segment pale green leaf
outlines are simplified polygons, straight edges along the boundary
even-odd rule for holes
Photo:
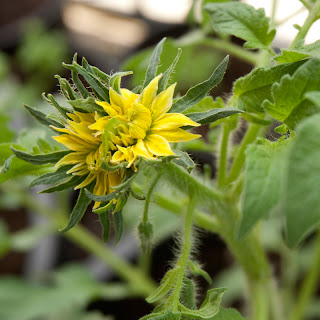
[[[205,10],[210,14],[213,25],[216,30],[222,34],[233,35],[246,41],[244,45],[245,47],[254,49],[258,48],[267,50],[274,37],[276,31],[270,27],[270,23],[269,18],[266,17],[264,9],[256,9],[247,4],[238,2],[226,2],[224,3],[209,3],[205,5]]]
[[[263,218],[279,203],[281,194],[285,167],[286,167],[286,158],[288,150],[288,142],[287,140],[279,142],[271,142],[267,140],[260,140],[262,144],[258,144],[250,145],[247,151],[246,158],[247,159],[244,180],[244,190],[242,200],[242,217],[238,234],[239,239],[244,237],[259,220]]]
[[[320,59],[314,58],[309,60],[297,69],[292,76],[288,75],[284,75],[279,83],[275,83],[272,87],[272,102],[266,100],[263,105],[266,111],[273,117],[278,120],[287,124],[290,128],[294,128],[296,124],[304,118],[320,111],[320,109],[314,105],[311,101],[305,98],[305,94],[310,91],[318,90],[320,86]]]
[[[232,101],[232,105],[238,108],[247,112],[253,112],[260,113],[264,112],[262,105],[265,99],[272,100],[271,92],[271,88],[274,83],[279,81],[284,75],[288,74],[290,75],[294,73],[298,67],[300,67],[303,62],[295,62],[297,63],[284,64],[272,67],[261,67],[255,69],[247,75],[243,77],[238,79],[235,83],[233,88],[234,96]]]
[[[212,320],[246,320],[246,318],[242,317],[240,313],[235,309],[230,308],[226,309],[225,308],[221,308],[218,313]]]
[[[287,241],[289,246],[296,246],[309,234],[319,226],[320,220],[320,201],[319,192],[320,170],[320,115],[318,114],[303,121],[297,128],[297,133],[288,157],[287,174],[285,182],[285,196],[283,205],[283,209],[286,215]]]

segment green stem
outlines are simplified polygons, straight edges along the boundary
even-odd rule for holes
[[[242,141],[239,149],[232,165],[227,181],[228,184],[231,183],[238,177],[242,170],[243,166],[245,162],[245,151],[247,147],[250,143],[254,142],[259,133],[261,126],[251,123]]]
[[[306,8],[302,7],[301,8],[291,14],[279,21],[275,22],[275,25],[278,26],[282,25],[283,24],[291,19],[297,15],[303,12],[305,12]]]
[[[274,24],[277,10],[277,0],[273,0],[272,3],[272,9],[271,18],[271,22],[272,26]]]
[[[192,235],[193,215],[195,204],[194,198],[193,194],[189,194],[189,203],[185,218],[184,231],[183,242],[181,245],[182,249],[180,257],[175,268],[178,270],[177,276],[176,285],[170,297],[170,301],[172,304],[172,311],[178,311],[179,302],[181,291],[183,287],[183,279],[186,273],[186,270],[191,249],[192,241]]]
[[[227,167],[228,149],[230,130],[231,132],[230,127],[226,122],[223,126],[221,141],[220,146],[220,156],[219,160],[218,179],[218,187],[222,188],[225,184],[225,182]]]
[[[149,206],[151,198],[152,193],[160,178],[161,178],[162,172],[160,171],[154,179],[149,189],[146,197],[144,209],[143,216],[143,222],[148,222],[148,214]]]
[[[291,315],[290,320],[302,320],[309,303],[316,290],[317,289],[320,277],[320,231],[318,231],[316,241],[315,256],[313,261],[313,265],[309,273],[304,281],[296,303]]]
[[[197,30],[189,33],[177,41],[177,45],[205,45],[222,51],[227,52],[234,56],[255,66],[256,66],[258,58],[256,53],[252,52],[234,44],[231,42],[226,40],[209,37],[201,30]]]
[[[85,228],[78,224],[77,226],[65,233],[60,234],[64,236],[88,252],[96,256],[113,270],[119,277],[128,282],[134,292],[144,297],[148,295],[155,290],[156,286],[149,278],[138,269],[119,257],[96,237],[89,232]],[[28,208],[38,214],[40,214],[46,217],[54,223],[59,228],[68,224],[68,219],[64,216],[64,212],[58,212],[49,208],[36,199],[36,201],[26,193],[20,192],[19,195],[22,202]]]
[[[310,8],[309,9],[309,14],[306,19],[304,23],[293,41],[290,47],[291,48],[300,40],[304,39],[306,36],[309,30],[315,21],[319,19],[320,3],[320,1],[318,1]]]
[[[309,11],[311,8],[311,6],[309,2],[307,1],[309,0],[300,0],[300,1]]]

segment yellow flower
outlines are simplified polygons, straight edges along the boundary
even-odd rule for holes
[[[113,171],[107,171],[101,168],[101,164],[104,159],[111,167],[126,161],[126,167],[136,170],[134,163],[140,157],[147,159],[154,159],[160,156],[174,155],[169,143],[174,142],[189,141],[201,136],[190,133],[179,127],[186,126],[198,126],[198,124],[182,114],[176,113],[167,113],[172,105],[175,84],[157,95],[160,74],[150,82],[140,95],[134,93],[126,89],[121,89],[121,95],[110,87],[110,103],[103,101],[95,101],[98,105],[102,106],[107,115],[96,112],[92,113],[83,113],[75,111],[74,114],[68,114],[69,119],[64,128],[53,128],[63,134],[53,138],[72,151],[61,159],[55,166],[74,165],[67,173],[74,175],[86,175],[82,183],[78,185],[75,189],[84,187],[95,181],[93,193],[97,195],[104,195],[113,191],[112,188],[120,184],[124,176],[124,168]],[[98,207],[100,203],[96,202],[94,208]]]
[[[128,169],[139,157],[147,159],[153,159],[159,156],[167,156],[175,154],[168,143],[175,142],[189,141],[201,136],[190,133],[180,128],[183,126],[198,126],[198,124],[182,114],[176,113],[167,113],[172,106],[175,84],[164,91],[157,95],[159,79],[161,74],[151,81],[149,85],[144,89],[141,95],[135,94],[130,91],[125,89],[121,89],[121,94],[119,94],[111,88],[109,92],[110,94],[110,103],[101,101],[96,101],[109,115],[100,118],[89,128],[97,130],[97,137],[104,134],[106,138],[105,150],[112,150],[111,163],[118,164],[126,160]],[[112,120],[114,125],[111,130],[106,132],[106,128]]]

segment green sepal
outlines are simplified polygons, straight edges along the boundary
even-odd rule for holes
[[[66,190],[72,188],[76,187],[78,185],[84,180],[86,176],[79,176],[73,175],[75,176],[71,176],[68,180],[61,182],[58,184],[49,188],[43,190],[38,193],[49,193]]]
[[[267,126],[271,124],[273,122],[269,120],[266,120],[262,118],[255,114],[249,113],[242,113],[241,116],[246,120],[252,123],[258,124],[260,125]]]
[[[140,85],[136,86],[133,90],[130,90],[134,93],[139,94],[140,93],[142,89],[142,85]]]
[[[86,98],[91,96],[90,94],[85,87],[81,81],[79,77],[77,71],[76,73],[75,69],[72,69],[72,80],[74,84],[83,98]],[[77,62],[77,53],[75,53],[73,58],[73,62]]]
[[[174,60],[167,70],[165,72],[161,78],[160,78],[158,86],[158,93],[160,93],[166,89],[171,75],[175,68],[177,63],[178,62],[182,52],[182,48],[178,48],[178,52]]]
[[[25,161],[35,165],[39,165],[58,162],[60,159],[71,152],[70,150],[66,151],[59,151],[46,154],[42,154],[38,155],[30,154],[14,148],[15,147],[11,147],[11,149],[16,156],[21,159]]]
[[[243,111],[239,109],[235,108],[221,108],[217,109],[213,109],[209,111],[203,112],[197,112],[184,114],[192,120],[203,125],[206,124],[214,122],[223,118],[225,118],[238,113],[243,113]]]
[[[9,171],[10,167],[12,161],[15,156],[16,155],[12,155],[8,157],[5,161],[0,171],[0,174],[3,174]]]
[[[131,71],[128,71],[124,72],[118,72],[114,74],[110,77],[110,87],[114,89],[117,93],[121,95],[120,85],[122,76],[125,76],[133,74],[133,72]]]
[[[72,111],[72,110],[59,105],[57,101],[54,98],[52,94],[47,94],[47,97],[44,91],[42,94],[42,98],[48,103],[54,106],[59,112],[63,117],[68,119],[67,113],[71,113]]]
[[[213,73],[209,79],[189,89],[187,93],[182,97],[174,102],[169,112],[174,113],[181,113],[187,111],[191,107],[202,100],[206,96],[210,90],[219,84],[223,78],[226,71],[227,65],[229,60],[229,56],[226,56],[223,60],[218,66]]]
[[[125,205],[126,204],[128,199],[129,193],[125,191],[121,196],[117,198],[116,206],[115,207],[113,213],[115,213],[122,210]]]
[[[63,64],[63,66],[82,75],[83,77],[91,87],[97,98],[103,101],[109,101],[109,92],[108,88],[104,85],[94,73],[90,73],[88,70],[76,63],[76,61],[73,61],[72,65],[68,64]]]
[[[138,233],[140,241],[140,245],[143,251],[143,252],[150,253],[152,248],[153,229],[153,225],[148,221],[145,222],[143,221],[142,220],[138,226]]]
[[[62,128],[67,124],[66,120],[60,115],[56,113],[50,112],[52,113],[50,113],[45,117],[49,120],[58,122]],[[61,134],[61,132],[57,131],[53,128],[52,128],[55,132],[56,133]]]
[[[155,78],[157,74],[157,72],[158,66],[160,62],[160,57],[162,52],[164,41],[165,43],[166,38],[163,38],[157,45],[154,50],[150,59],[150,61],[146,71],[145,79],[143,85],[143,90],[151,81],[151,80]]]
[[[99,216],[100,221],[102,228],[102,237],[104,242],[107,242],[109,238],[110,232],[110,214],[109,210],[105,210],[105,211],[100,213]]]
[[[192,317],[196,319],[209,319],[215,316],[218,312],[220,308],[220,304],[221,302],[222,296],[227,289],[225,288],[217,288],[209,290],[208,290],[206,299],[198,310],[193,310],[185,307],[181,304],[180,303],[179,307],[181,314],[187,316]]]
[[[173,161],[174,162],[180,166],[184,168],[190,173],[195,166],[195,164],[188,154],[188,153],[181,151],[177,150],[173,150],[174,152],[178,157],[179,158],[174,158]]]
[[[146,200],[146,197],[145,196],[141,196],[135,193],[133,189],[130,187],[129,191],[132,196],[136,199],[141,201]]]
[[[23,105],[32,116],[42,124],[47,126],[51,126],[52,125],[59,128],[63,128],[64,126],[60,123],[54,120],[50,119],[47,118],[46,114],[27,105],[23,104]]]
[[[115,238],[115,244],[117,245],[119,242],[123,234],[123,217],[122,212],[121,210],[114,213],[113,214],[114,220]]]
[[[176,282],[176,276],[178,271],[175,269],[170,269],[164,276],[162,279],[158,288],[145,299],[149,303],[153,303],[160,300],[166,296],[175,286]]]
[[[212,284],[212,280],[210,276],[206,271],[202,269],[200,265],[196,262],[189,260],[188,263],[189,266],[192,274],[194,275],[198,275],[203,277],[210,285]]]
[[[110,166],[105,160],[104,158],[101,162],[100,168],[108,172],[117,171],[117,170],[126,168],[127,164],[128,164],[127,162],[123,162],[117,165]]]
[[[96,209],[93,209],[93,212],[100,215],[101,214],[107,211],[109,212],[110,210],[113,211],[114,204],[113,201],[109,201],[106,205],[102,204],[103,205]]]
[[[67,80],[68,79],[63,78],[58,75],[55,75],[55,78],[58,79],[60,85],[60,89],[65,98],[69,100],[75,100],[80,98],[80,97],[72,88],[70,84]]]
[[[82,57],[82,67],[86,69],[89,73],[94,74],[94,72],[92,68],[89,64],[85,57]]]
[[[110,80],[111,76],[103,72],[99,69],[97,67],[91,66],[92,69],[95,75],[103,81],[106,85],[107,86],[109,86]]]
[[[103,113],[104,113],[104,109],[102,107],[95,103],[95,99],[94,98],[90,96],[85,99],[67,100],[68,103],[72,106],[74,110],[80,112],[91,113],[97,111]]]
[[[77,201],[77,202],[72,211],[70,216],[69,221],[66,227],[60,230],[61,232],[65,232],[69,230],[78,224],[82,218],[87,208],[91,202],[91,199],[88,198],[83,188],[81,188],[80,191]],[[89,187],[93,185],[91,183],[91,185]]]
[[[73,167],[69,165],[67,166],[63,166],[59,168],[54,172],[46,173],[37,178],[30,183],[29,187],[32,187],[37,185],[41,185],[54,184],[58,182],[69,180],[71,176],[65,173]]]

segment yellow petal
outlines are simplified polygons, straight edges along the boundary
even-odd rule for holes
[[[186,116],[182,114],[178,113],[171,113],[173,114],[168,113],[170,114],[165,114],[163,115],[154,122],[153,122],[152,126],[152,130],[170,130],[178,128],[182,126],[198,126],[201,124],[196,123]]]
[[[89,173],[89,174],[85,179],[84,181],[74,188],[74,190],[76,190],[80,188],[82,188],[86,186],[92,182],[96,177],[96,175],[92,173]]]
[[[152,157],[152,156],[148,151],[143,141],[142,140],[138,140],[138,142],[134,145],[132,146],[132,150],[135,155],[143,157],[147,159],[151,159]]]
[[[111,162],[115,163],[119,163],[123,161],[125,161],[125,154],[121,151],[119,150],[117,151],[113,154]]]
[[[116,91],[111,88],[110,88],[109,92],[110,98],[110,104],[114,107],[118,106],[121,110],[121,114],[123,114],[126,107],[125,97],[124,97],[116,92]]]
[[[95,103],[103,107],[103,109],[107,112],[110,117],[113,117],[119,115],[119,114],[122,115],[122,111],[121,108],[115,105],[112,105],[107,102],[99,101],[96,100]]]
[[[78,115],[79,121],[75,121],[78,122],[86,122],[93,123],[95,121],[95,117],[94,113],[84,113],[76,111],[74,112],[77,117]]]
[[[146,107],[149,109],[151,109],[151,105],[157,94],[158,88],[159,79],[161,78],[162,74],[159,75],[153,79],[143,91],[140,98],[140,102]]]
[[[97,177],[96,183],[94,189],[93,188],[93,193],[96,195],[104,195],[106,194],[109,187],[108,182],[108,174],[103,172],[101,172]],[[94,209],[98,208],[101,202],[95,202],[93,209]]]
[[[154,134],[154,133],[159,135],[166,139],[169,142],[179,142],[188,141],[201,137],[201,135],[188,132],[182,129],[178,128],[179,129],[170,130],[152,131],[151,129],[150,134]]]
[[[67,165],[79,163],[85,163],[87,152],[71,152],[58,161],[55,166],[58,167],[63,165]]]
[[[103,117],[99,119],[93,124],[89,126],[89,129],[94,130],[100,131],[104,131],[106,126],[108,123],[110,119],[110,117],[108,116],[104,117]]]
[[[172,105],[173,99],[174,89],[176,85],[175,83],[168,88],[164,91],[157,95],[152,104],[151,109],[152,118],[154,121],[156,120],[162,115],[169,111]]]
[[[86,152],[96,149],[97,145],[96,144],[88,143],[87,141],[83,140],[82,139],[72,135],[64,134],[63,135],[55,137],[53,137],[55,140],[59,142],[65,146],[69,149],[75,151]]]
[[[174,154],[167,140],[164,138],[158,135],[154,134],[151,134],[147,136],[147,137],[144,141],[145,145],[150,153],[155,155],[158,156],[167,156],[172,155]]]
[[[85,173],[81,174],[82,175],[90,172],[89,171],[87,168],[87,167],[86,163],[78,163],[65,173],[69,174],[71,173],[76,175],[80,175],[79,172],[83,172]]]
[[[116,171],[108,174],[109,184],[109,193],[113,192],[112,187],[118,186],[122,181],[123,177],[123,171]]]

